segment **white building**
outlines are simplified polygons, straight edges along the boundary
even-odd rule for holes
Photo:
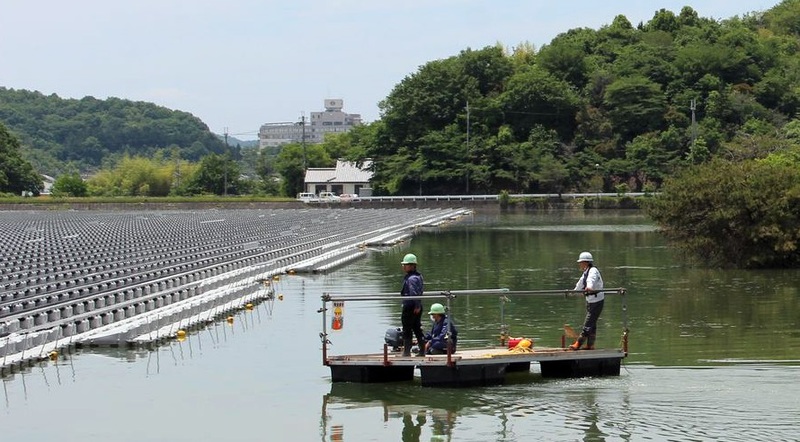
[[[362,189],[370,189],[369,181],[372,177],[372,172],[367,170],[371,165],[371,161],[367,160],[363,163],[361,169],[354,163],[341,160],[337,160],[335,168],[308,168],[305,175],[304,184],[305,192],[317,194],[324,191],[334,192],[338,195],[345,194],[351,194],[362,195]]]
[[[310,121],[306,122],[305,119],[296,123],[287,122],[279,123],[267,123],[261,126],[259,133],[259,144],[260,148],[276,146],[293,142],[314,144],[323,142],[325,134],[347,132],[353,127],[361,124],[361,114],[350,114],[343,112],[343,99],[325,99],[325,111],[319,112],[311,112]]]
[[[295,123],[285,122],[283,123],[266,123],[261,126],[259,132],[259,147],[261,148],[277,146],[293,142],[302,142],[303,136],[304,128],[301,122]]]

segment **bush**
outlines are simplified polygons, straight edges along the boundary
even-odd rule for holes
[[[88,186],[76,171],[72,173],[64,174],[56,179],[51,190],[52,197],[85,197],[88,193]]]
[[[510,196],[507,190],[503,190],[499,193],[498,198],[498,200],[501,208],[507,208],[509,204],[510,200]]]
[[[689,258],[699,260],[711,267],[765,268],[800,266],[800,230],[797,225],[800,214],[800,169],[793,163],[775,161],[751,160],[735,163],[722,160],[713,161],[688,168],[664,184],[662,191],[647,204],[647,211],[659,226],[660,231]]]

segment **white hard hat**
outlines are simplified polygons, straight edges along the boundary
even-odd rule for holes
[[[577,261],[578,262],[593,262],[593,257],[591,253],[589,252],[581,252]]]

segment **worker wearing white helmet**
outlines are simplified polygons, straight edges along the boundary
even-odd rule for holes
[[[583,327],[581,333],[575,342],[568,347],[572,350],[579,350],[586,343],[585,349],[594,349],[594,345],[596,337],[597,321],[602,311],[604,302],[603,281],[600,272],[594,265],[593,255],[589,252],[581,252],[577,261],[583,274],[576,285],[574,290],[584,292],[586,303],[586,315]]]

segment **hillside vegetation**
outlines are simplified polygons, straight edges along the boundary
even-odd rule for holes
[[[538,50],[528,43],[509,48],[499,45],[476,50],[467,49],[452,57],[427,63],[399,82],[381,104],[382,119],[345,136],[351,159],[374,158],[376,194],[498,193],[503,190],[522,193],[576,191],[657,190],[668,176],[689,165],[702,163],[717,157],[739,160],[763,157],[774,151],[797,148],[797,120],[800,103],[800,0],[786,0],[770,10],[719,21],[701,17],[689,6],[676,13],[660,9],[649,21],[634,25],[622,14],[598,30],[582,28],[566,31]]]
[[[211,132],[201,120],[186,112],[172,110],[150,103],[132,101],[113,97],[104,100],[88,97],[80,99],[62,99],[55,94],[45,95],[38,92],[11,89],[0,87],[0,120],[20,141],[24,154],[39,172],[55,176],[63,172],[67,163],[84,172],[96,170],[105,164],[113,164],[125,155],[149,157],[163,151],[168,157],[176,150],[182,159],[197,161],[209,154],[222,154],[226,152],[225,144]]]

